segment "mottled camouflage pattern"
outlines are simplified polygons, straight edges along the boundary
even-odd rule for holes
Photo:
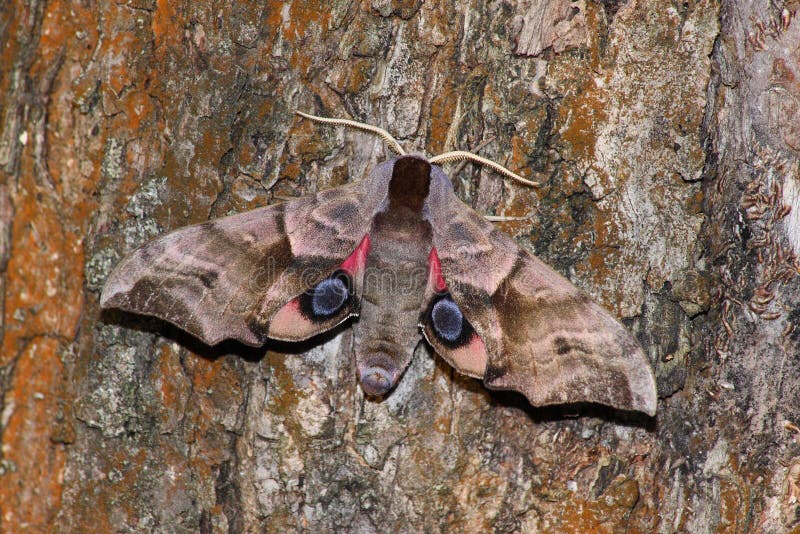
[[[110,277],[101,296],[101,306],[160,317],[212,345],[227,338],[257,347],[266,341],[270,318],[286,303],[327,276],[352,252],[369,229],[372,217],[382,199],[374,183],[364,182],[333,190],[174,231],[142,247],[123,260]],[[318,325],[317,334],[334,326],[340,320]]]
[[[648,361],[639,344],[627,330],[605,310],[564,278],[525,250],[457,198],[445,174],[433,166],[431,189],[428,205],[434,231],[434,242],[450,292],[485,344],[489,359],[483,379],[489,388],[515,390],[523,393],[536,406],[564,403],[594,402],[653,415],[656,410],[656,394],[654,378]]]
[[[609,313],[458,199],[442,170],[413,155],[380,164],[371,180],[173,232],[143,247],[124,260],[110,278],[101,298],[101,306],[156,316],[170,322],[212,345],[228,337],[255,346],[266,341],[270,319],[290,301],[328,276],[350,256],[366,234],[373,242],[364,267],[353,283],[362,318],[355,325],[355,349],[359,378],[367,393],[379,395],[391,389],[400,378],[420,337],[420,324],[436,350],[461,373],[483,378],[487,387],[520,391],[535,405],[582,402],[595,402],[654,415],[656,408],[655,384],[649,363],[637,341]],[[433,339],[424,317],[432,295],[427,269],[431,246],[437,250],[446,287],[479,337],[471,351],[449,350]],[[341,315],[315,325],[304,324],[298,340],[326,330],[360,311],[357,306],[343,310]]]

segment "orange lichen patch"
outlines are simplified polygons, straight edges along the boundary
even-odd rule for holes
[[[98,17],[102,16],[101,10],[97,9],[97,6],[90,3],[68,2],[58,2],[59,5],[63,5],[68,11],[70,18],[70,27],[74,32],[74,36],[65,41],[69,44],[68,57],[74,61],[87,62],[91,60],[92,54],[99,40],[99,25],[97,21]]]
[[[5,318],[6,333],[0,353],[0,365],[5,365],[18,352],[20,340],[44,334],[74,338],[83,302],[82,292],[83,274],[83,245],[80,237],[64,227],[58,209],[32,177],[33,172],[30,168],[23,176],[21,185],[12,196],[15,212],[12,229],[11,253],[7,268],[7,282]]]
[[[102,52],[107,63],[107,69],[104,83],[108,85],[114,92],[119,97],[124,89],[133,85],[133,76],[137,76],[137,73],[131,69],[129,63],[131,62],[130,53],[138,48],[134,36],[129,33],[121,32],[114,32],[104,43]]]
[[[139,513],[135,507],[142,482],[150,477],[147,462],[148,457],[146,449],[132,450],[126,447],[122,447],[97,459],[91,477],[84,482],[83,491],[77,498],[78,503],[69,503],[79,509],[92,511],[89,513],[79,513],[74,516],[75,524],[71,525],[73,530],[81,532],[112,532],[118,529],[118,525],[124,525],[128,528],[135,528],[138,524]],[[165,451],[160,447],[158,451]]]
[[[511,235],[520,235],[530,231],[537,218],[537,210],[538,200],[536,197],[536,192],[522,186],[517,190],[511,203],[498,209],[496,214],[501,216],[512,217],[522,217],[523,219],[517,220],[497,222],[496,225],[505,232]]]
[[[593,91],[593,87],[584,87],[573,99],[565,99],[564,105],[559,108],[559,123],[563,124],[562,135],[562,142],[571,147],[572,156],[587,161],[594,161],[596,157],[595,153],[598,131],[598,125],[606,123],[608,119],[605,110],[606,105],[599,94]]]
[[[436,418],[432,427],[435,431],[449,435],[452,418],[449,414]]]
[[[60,505],[62,494],[62,483],[65,454],[62,446],[53,444],[51,440],[51,434],[56,426],[61,399],[57,396],[63,376],[63,367],[59,355],[59,342],[51,338],[35,338],[25,348],[16,360],[10,386],[6,393],[4,411],[2,453],[5,473],[0,474],[0,512],[5,532],[20,532],[27,529],[46,531],[52,525],[51,521]]]
[[[295,161],[287,163],[283,168],[282,176],[287,178],[291,180],[296,180],[300,176],[302,169],[299,163]]]
[[[452,492],[458,505],[448,517],[448,524],[453,531],[466,532],[486,532],[492,530],[492,521],[497,516],[502,500],[502,496],[506,491],[509,481],[502,476],[487,469],[481,469],[479,465],[479,457],[475,456],[471,461],[470,465],[465,466],[458,480],[453,483]],[[428,459],[424,458],[419,461],[420,466],[430,465]]]
[[[174,430],[183,414],[189,393],[190,385],[181,367],[179,360],[180,356],[179,352],[173,349],[171,344],[164,344],[160,348],[155,358],[153,374],[155,380],[156,392],[159,398],[158,406],[163,407],[160,411],[160,427],[162,432],[168,432]]]
[[[606,304],[619,301],[619,295],[609,287],[607,283],[610,278],[621,277],[620,261],[623,256],[623,251],[615,247],[595,247],[591,248],[587,257],[582,263],[588,264],[588,267],[583,267],[579,269],[591,275],[592,280],[588,283],[599,292],[602,301]]]
[[[228,392],[233,391],[240,392],[242,388],[239,374],[227,363],[226,358],[209,359],[194,355],[186,357],[186,365],[189,369],[194,389],[199,399],[211,398],[211,407],[213,403],[213,398],[217,393],[216,389]],[[205,405],[206,401],[201,400],[200,404]]]
[[[457,106],[458,97],[450,84],[444,83],[435,94],[431,102],[430,117],[430,130],[429,132],[427,152],[431,154],[438,154],[451,149],[458,149],[469,150],[469,147],[445,147],[449,131],[455,121],[459,121],[460,117],[453,116]]]
[[[174,3],[169,0],[157,0],[156,9],[153,14],[151,26],[155,45],[155,49],[163,54],[167,49],[179,46],[183,38],[185,21],[180,19]]]
[[[131,132],[135,132],[139,130],[143,121],[153,118],[155,110],[153,103],[149,95],[144,91],[135,90],[125,94],[124,98],[119,103],[127,119],[127,131]]]
[[[290,9],[287,23],[282,26],[283,30],[283,37],[289,42],[297,42],[305,38],[309,29],[313,27],[314,31],[323,30],[327,30],[329,26],[331,14],[326,2],[314,1],[309,1],[305,2],[294,2],[290,4]],[[304,57],[310,54],[303,53]]]
[[[371,83],[374,72],[374,59],[362,58],[349,63],[349,73],[346,84],[344,88],[345,92],[349,94],[355,94],[363,90]]]
[[[221,132],[213,128],[208,128],[203,130],[200,141],[195,150],[195,156],[191,165],[198,165],[204,163],[208,165],[212,168],[215,168],[219,160],[230,147],[229,139],[227,135],[220,135]]]
[[[56,62],[56,58],[61,54],[65,43],[71,41],[71,34],[75,33],[76,29],[73,24],[74,20],[69,13],[70,7],[68,2],[53,2],[48,5],[43,18],[36,65],[45,70],[49,68]],[[30,73],[31,77],[36,78],[40,75],[35,65]]]
[[[586,27],[591,30],[585,33],[586,41],[586,46],[583,51],[588,52],[590,58],[588,68],[592,72],[598,72],[602,70],[602,62],[604,59],[601,55],[606,49],[598,44],[601,33],[600,29],[605,27],[607,22],[605,11],[601,3],[600,5],[588,1],[584,5],[584,14],[586,23]],[[605,58],[607,62],[610,58]]]
[[[323,158],[328,155],[330,155],[331,147],[325,144],[326,133],[333,133],[325,127],[321,127],[308,120],[303,120],[295,124],[288,137],[289,152],[293,156],[298,157],[304,161],[309,161]]]
[[[702,189],[697,189],[693,195],[687,199],[686,207],[689,212],[696,213],[702,213],[703,207],[703,203],[705,199],[705,195]]]
[[[296,412],[299,398],[308,394],[295,386],[294,380],[290,371],[285,364],[286,355],[272,352],[267,352],[266,363],[271,376],[270,381],[279,393],[271,396],[270,411],[277,414],[287,416],[286,423],[293,423],[298,424],[295,418],[289,417]],[[299,429],[294,428],[295,431]]]
[[[511,151],[510,158],[507,165],[510,169],[519,174],[525,178],[530,178],[530,170],[527,168],[528,164],[528,159],[531,153],[532,149],[530,145],[524,138],[514,135],[511,140]]]
[[[264,9],[266,13],[264,27],[272,29],[277,29],[281,27],[283,23],[282,16],[282,11],[285,5],[283,1],[279,0],[268,1]]]
[[[289,62],[297,72],[305,74],[309,73],[314,62],[312,57],[298,49],[293,49],[291,55]]]
[[[324,31],[328,29],[330,22],[330,10],[316,1],[294,2],[290,4],[289,12],[287,18],[281,17],[281,29],[283,38],[287,44],[293,45],[290,62],[298,72],[307,73],[313,62],[313,55],[306,52],[301,44],[308,36],[309,30]],[[282,12],[283,6],[277,11]],[[285,5],[281,2],[281,6]]]
[[[618,225],[614,217],[605,212],[598,210],[593,220],[595,239],[594,247],[599,249],[612,246],[618,245],[618,241],[621,230]]]
[[[749,490],[740,486],[737,482],[745,483],[737,477],[734,479],[720,478],[720,500],[719,504],[720,512],[720,525],[721,531],[740,532],[746,531],[748,509],[750,505],[748,495],[744,494]]]
[[[635,480],[625,478],[620,476],[595,500],[587,500],[574,495],[565,502],[561,501],[546,511],[546,530],[556,532],[607,533],[616,532],[638,501],[640,494],[638,484]]]

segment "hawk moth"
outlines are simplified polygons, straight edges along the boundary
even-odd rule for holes
[[[101,307],[154,316],[173,324],[211,346],[228,338],[256,347],[269,340],[302,341],[327,331],[353,316],[354,348],[358,379],[366,395],[381,397],[391,391],[401,378],[421,337],[459,373],[482,379],[487,388],[519,391],[535,406],[587,401],[654,415],[657,407],[654,378],[645,354],[633,336],[602,307],[459,200],[443,170],[421,155],[402,155],[378,165],[367,180],[174,231],[139,248],[120,263],[109,278],[101,296]]]

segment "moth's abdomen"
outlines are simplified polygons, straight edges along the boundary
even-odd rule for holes
[[[356,363],[360,382],[366,393],[375,396],[383,395],[393,388],[407,366],[420,337],[418,326],[420,308],[424,298],[426,284],[427,256],[431,241],[431,227],[410,211],[389,216],[377,215],[370,234],[373,246],[367,258],[362,287],[360,318],[354,326]]]

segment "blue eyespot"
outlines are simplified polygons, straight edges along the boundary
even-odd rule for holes
[[[314,316],[320,318],[328,318],[339,312],[350,297],[347,281],[343,276],[334,276],[321,282],[311,290],[311,310]]]
[[[448,296],[437,301],[433,306],[430,313],[431,323],[434,331],[438,337],[445,341],[455,343],[462,335],[464,328],[464,318],[462,312],[453,300]]]

